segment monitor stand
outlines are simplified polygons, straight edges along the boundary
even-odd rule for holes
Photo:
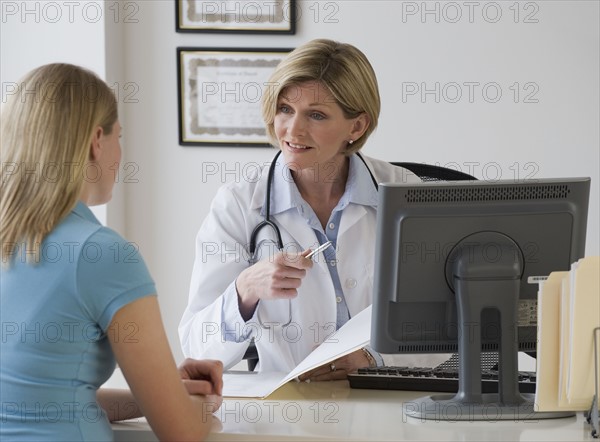
[[[459,389],[457,395],[445,394],[428,396],[404,404],[404,411],[407,415],[421,419],[459,421],[488,420],[533,420],[574,416],[574,412],[534,412],[534,394],[520,394],[518,387],[518,332],[517,317],[521,276],[523,272],[523,255],[517,244],[506,235],[496,232],[479,232],[465,238],[453,248],[446,261],[447,280],[456,295],[459,330]],[[481,317],[483,310],[492,308],[498,312],[500,334],[498,376],[498,393],[482,394],[481,359]]]

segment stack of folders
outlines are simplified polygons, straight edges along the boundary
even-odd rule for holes
[[[595,354],[600,354],[600,349],[594,350],[594,329],[600,326],[600,257],[586,257],[573,264],[570,271],[554,272],[540,285],[538,296],[537,384],[535,401],[536,411],[589,411],[595,392],[595,377],[599,376],[594,363]],[[598,380],[600,386],[600,376]]]

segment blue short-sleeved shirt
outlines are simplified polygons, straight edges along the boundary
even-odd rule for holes
[[[97,441],[112,440],[112,429],[96,401],[96,391],[111,375],[115,367],[115,361],[107,335],[135,342],[136,324],[111,324],[113,316],[120,308],[137,299],[156,293],[155,285],[135,244],[127,242],[115,232],[101,225],[86,205],[78,203],[74,209],[42,242],[39,262],[27,263],[27,250],[22,246],[16,250],[11,265],[2,268],[0,291],[1,350],[0,355],[0,440],[92,440]]]

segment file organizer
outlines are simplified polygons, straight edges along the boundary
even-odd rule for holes
[[[598,351],[599,343],[600,327],[594,328],[594,360],[595,388],[595,392],[589,412],[586,415],[587,422],[592,426],[591,434],[593,438],[598,438],[599,434],[599,414],[600,416],[599,407],[599,389],[598,380],[600,368],[598,366]]]
[[[599,412],[600,390],[600,296],[600,256],[582,258],[573,264],[570,271],[553,272],[540,283],[538,294],[538,335],[536,411],[582,411],[587,422],[591,427],[591,436],[597,439],[600,435]]]

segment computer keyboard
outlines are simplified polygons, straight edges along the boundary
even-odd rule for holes
[[[359,369],[357,373],[348,374],[351,388],[394,390],[423,391],[446,392],[458,392],[458,370],[440,370],[432,368],[417,367],[413,368],[403,367],[381,367],[377,368],[367,368]],[[498,391],[498,372],[493,370],[482,371],[482,393],[494,393]],[[519,372],[519,389],[521,393],[535,393],[536,383],[536,374],[532,372]]]
[[[352,373],[348,375],[351,388],[367,389],[448,392],[458,392],[458,360],[456,354],[450,359],[434,368],[428,367],[389,367],[365,368],[359,369],[357,373]],[[498,389],[497,355],[491,353],[482,355],[482,393],[496,393]],[[535,393],[536,383],[536,372],[520,371],[518,378],[520,393]]]

